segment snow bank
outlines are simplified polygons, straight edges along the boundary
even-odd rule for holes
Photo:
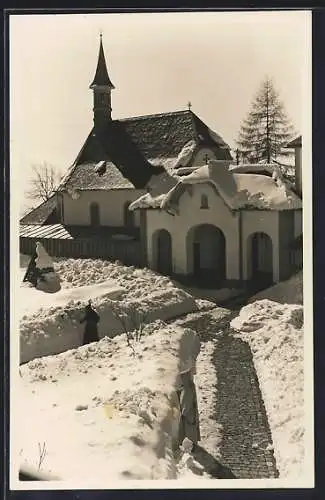
[[[58,259],[54,259],[54,267],[56,271],[60,276],[62,288],[67,288],[78,287],[86,285],[91,285],[113,280],[117,286],[122,287],[125,291],[125,297],[130,298],[138,298],[150,294],[152,290],[163,290],[174,286],[170,279],[146,268],[140,269],[133,266],[126,266],[118,262],[107,261],[100,259],[83,259],[62,258]]]
[[[51,311],[46,310],[57,308],[63,308],[70,302],[79,302],[85,304],[91,299],[101,297],[102,301],[107,298],[115,299],[119,297],[124,293],[124,289],[116,284],[114,281],[111,280],[106,282],[93,285],[87,285],[69,289],[62,289],[56,293],[52,294],[45,293],[31,286],[24,286],[24,284],[20,287],[19,308],[20,317],[37,313],[41,308],[40,315],[51,314]]]
[[[20,362],[24,363],[36,357],[46,356],[52,354],[57,354],[69,349],[81,346],[84,328],[80,323],[86,301],[91,298],[94,306],[100,316],[99,330],[99,338],[106,336],[112,337],[158,319],[164,320],[171,319],[196,310],[197,308],[195,301],[189,294],[176,288],[168,288],[152,293],[140,298],[127,298],[122,301],[112,300],[119,297],[123,292],[122,288],[114,286],[110,283],[106,283],[65,290],[58,293],[54,304],[48,300],[48,295],[41,292],[42,308],[40,302],[32,298],[30,307],[35,309],[28,313],[26,308],[20,322]]]
[[[303,474],[304,468],[304,398],[303,394],[304,384],[303,357],[303,307],[299,305],[284,305],[265,299],[245,306],[240,312],[239,316],[232,320],[231,325],[242,339],[247,341],[251,348],[256,369],[274,443],[277,466],[281,478],[298,477]]]
[[[146,326],[140,340],[133,343],[135,354],[128,346],[124,334],[112,339],[106,337],[98,342],[56,355],[33,360],[21,367],[21,376],[19,380],[19,403],[24,415],[19,421],[17,438],[22,464],[26,463],[30,466],[38,466],[40,452],[39,447],[46,451],[40,469],[66,480],[76,480],[81,488],[84,481],[104,484],[109,488],[114,481],[130,479],[177,479],[177,470],[172,454],[172,447],[178,431],[179,410],[175,395],[175,385],[182,359],[181,353],[188,354],[187,350],[181,349],[182,341],[191,342],[191,331],[159,322]]]
[[[303,273],[304,272],[300,271],[289,279],[285,281],[279,283],[267,289],[260,292],[250,299],[250,302],[253,302],[257,300],[267,299],[284,304],[303,304]]]

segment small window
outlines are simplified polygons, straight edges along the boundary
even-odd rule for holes
[[[100,212],[98,203],[94,202],[90,204],[90,222],[91,226],[95,227],[99,227],[100,225]]]
[[[207,195],[203,194],[201,196],[201,204],[200,208],[203,209],[208,209],[209,207],[208,199]]]

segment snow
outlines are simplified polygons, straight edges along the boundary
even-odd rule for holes
[[[275,175],[271,177],[267,175],[246,173],[236,173],[229,169],[229,162],[224,161],[210,160],[208,165],[196,168],[187,175],[183,175],[180,177],[175,177],[175,183],[169,187],[169,191],[157,189],[156,195],[148,194],[144,195],[130,205],[131,210],[142,208],[158,208],[166,210],[170,210],[178,201],[177,192],[177,186],[183,184],[194,184],[211,183],[216,187],[220,195],[231,209],[283,210],[302,209],[302,201],[291,189],[288,183],[284,181],[278,170],[273,168]]]
[[[250,302],[263,299],[267,299],[284,304],[303,304],[303,273],[304,272],[300,271],[287,280],[279,283],[267,289],[260,292],[250,299]]]
[[[44,443],[46,451],[42,470],[51,472],[65,480],[101,480],[109,486],[114,480],[129,479],[153,479],[157,477],[168,477],[169,465],[166,450],[171,445],[164,431],[168,430],[168,436],[176,432],[173,426],[177,420],[177,407],[173,410],[171,396],[178,363],[178,343],[183,333],[182,329],[155,326],[147,329],[141,341],[135,344],[136,355],[132,354],[123,335],[113,339],[105,338],[96,343],[57,355],[32,361],[21,367],[20,390],[20,403],[25,416],[20,422],[19,441],[21,449],[21,461],[37,466],[39,458],[38,443]]]
[[[180,152],[178,156],[175,164],[174,167],[176,169],[181,166],[187,166],[191,160],[194,152],[197,146],[196,141],[192,140],[187,143],[184,146]]]
[[[248,342],[251,348],[256,369],[273,439],[277,466],[281,478],[298,478],[302,476],[304,471],[304,390],[303,348],[304,344],[303,327],[303,306],[295,304],[282,304],[265,299],[248,305],[241,309],[239,316],[232,320],[231,326],[237,331],[237,335]]]
[[[47,294],[33,287],[24,284],[20,287],[19,308],[20,318],[28,314],[30,316],[39,313],[49,314],[51,312],[44,309],[53,309],[66,306],[70,302],[78,302],[86,304],[89,299],[94,299],[99,297],[108,298],[117,298],[122,295],[124,291],[121,287],[116,285],[113,280],[93,285],[87,285],[76,288],[68,289],[62,289],[54,294]]]
[[[241,173],[252,172],[256,173],[266,171],[270,173],[270,175],[272,175],[276,166],[276,164],[272,163],[271,164],[265,163],[264,164],[258,163],[253,164],[247,163],[249,164],[229,165],[229,170],[233,173]]]
[[[82,342],[84,326],[79,323],[86,304],[90,298],[100,317],[98,332],[100,338],[107,335],[112,337],[131,329],[135,322],[151,322],[157,319],[166,320],[197,310],[198,307],[193,297],[184,291],[175,287],[170,280],[146,269],[137,269],[106,261],[86,259],[61,259],[53,264],[62,281],[62,289],[54,294],[47,294],[22,283],[19,291],[20,343],[20,362],[24,363],[36,357],[57,354],[66,350],[80,346]]]
[[[190,329],[200,323],[202,343],[196,366],[196,377],[202,444],[207,451],[219,459],[222,430],[213,417],[218,398],[214,351],[224,324],[229,311],[215,307],[211,301],[197,300],[179,288],[169,279],[147,269],[140,269],[98,259],[54,259],[54,269],[60,276],[63,290],[50,296],[22,284],[19,302],[22,306],[20,328],[21,344],[26,363],[21,365],[18,381],[18,404],[24,411],[24,418],[16,419],[20,427],[16,440],[21,460],[37,467],[39,459],[39,446],[45,446],[46,452],[41,468],[65,479],[76,480],[81,488],[84,481],[106,482],[108,489],[115,480],[174,478],[185,480],[194,478],[192,470],[200,467],[186,451],[178,464],[171,454],[172,439],[177,431],[178,412],[174,394],[178,374],[184,366],[193,368],[195,344]],[[274,286],[253,298],[254,302],[244,307],[231,323],[234,332],[250,345],[270,426],[280,478],[298,478],[304,470],[304,432],[303,307],[297,303],[302,301],[302,272],[287,281]],[[80,347],[83,330],[78,320],[85,304],[90,297],[101,318],[99,342]],[[144,320],[140,339],[130,334],[134,328],[136,319]],[[206,471],[194,474],[195,479],[207,478]],[[131,339],[131,348],[123,331],[125,325]],[[21,254],[21,265],[26,266],[29,259]],[[258,300],[263,294],[273,300]],[[203,291],[203,299],[212,299]],[[113,309],[119,313],[119,319],[112,313]]]
[[[153,175],[147,185],[147,189],[149,192],[139,198],[129,205],[129,209],[132,210],[149,207],[156,208],[160,208],[161,201],[163,200],[165,195],[170,189],[177,184],[178,180],[178,176],[170,173],[167,169],[165,171],[157,175]]]
[[[187,176],[182,177],[181,182],[188,184],[204,183],[208,182],[215,185],[223,198],[232,209],[249,208],[275,210],[298,209],[302,209],[302,203],[299,197],[293,193],[285,183],[280,183],[266,175],[256,174],[246,174],[232,173],[228,168],[228,164],[221,165],[221,162],[210,161],[208,165],[201,167]],[[173,202],[167,196],[166,205]]]
[[[141,197],[131,204],[130,203],[129,209],[131,210],[151,208],[161,208],[162,203],[164,200],[166,196],[165,194],[161,194],[157,196],[153,197],[149,192]]]

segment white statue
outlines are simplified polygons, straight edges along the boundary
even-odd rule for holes
[[[36,247],[36,252],[37,256],[35,260],[37,275],[37,280],[36,289],[49,293],[54,293],[61,290],[60,279],[57,273],[55,272],[52,258],[48,254],[40,242],[37,242]]]

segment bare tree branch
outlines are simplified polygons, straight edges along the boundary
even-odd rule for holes
[[[29,186],[26,192],[26,197],[31,200],[36,201],[47,201],[53,194],[56,190],[62,177],[61,172],[51,165],[50,165],[45,162],[40,165],[33,165],[32,168],[33,172],[33,176],[29,183]]]

